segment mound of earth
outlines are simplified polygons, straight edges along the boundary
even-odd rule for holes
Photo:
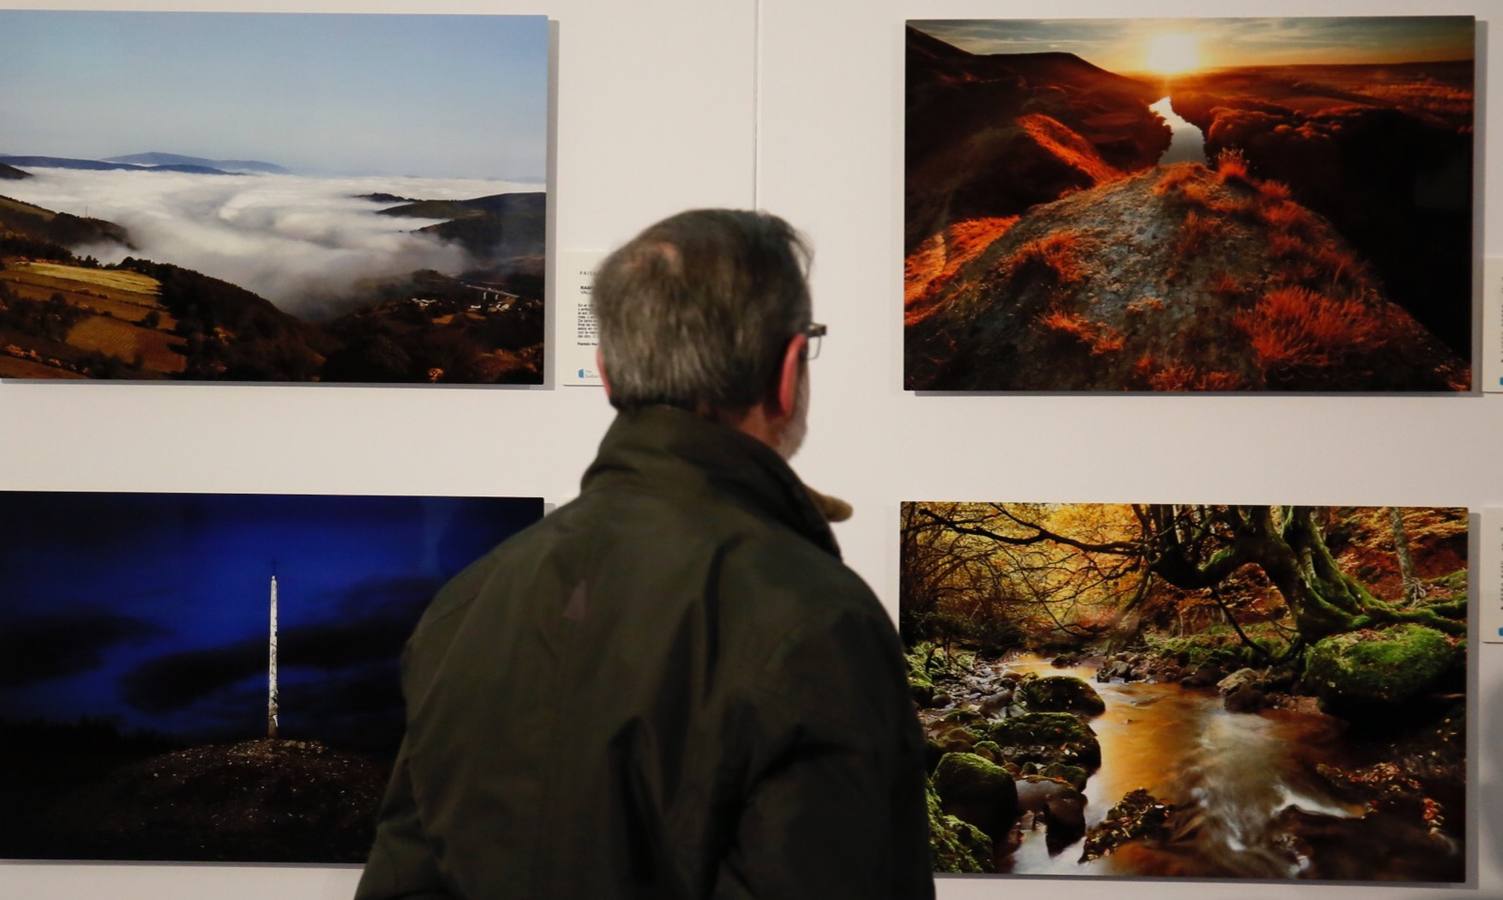
[[[910,317],[906,343],[905,386],[922,390],[1296,390],[1319,391],[1459,390],[1471,383],[1467,365],[1384,293],[1381,283],[1326,219],[1296,202],[1285,184],[1251,178],[1241,160],[1229,155],[1215,170],[1190,162],[1128,176],[1033,207],[1013,224],[983,230],[966,246],[963,261],[933,266],[942,276],[929,290],[923,317]]]
[[[99,782],[80,788],[41,817],[37,827],[60,858],[196,861],[363,862],[373,839],[375,819],[388,772],[370,759],[334,750],[317,741],[257,740],[228,745],[201,746],[164,754],[118,769]]]

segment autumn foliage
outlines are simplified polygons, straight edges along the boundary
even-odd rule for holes
[[[1281,287],[1267,292],[1253,309],[1239,312],[1233,321],[1247,335],[1259,364],[1266,369],[1277,367],[1328,367],[1338,363],[1342,355],[1369,351],[1378,346],[1386,335],[1387,324],[1381,315],[1355,299],[1335,299],[1303,287]]]

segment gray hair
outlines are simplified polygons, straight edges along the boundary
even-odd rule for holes
[[[592,301],[612,404],[623,411],[661,403],[707,415],[743,413],[774,391],[786,342],[809,326],[812,314],[806,274],[810,255],[806,241],[782,218],[761,212],[707,208],[680,213],[649,227],[605,259],[594,280]]]

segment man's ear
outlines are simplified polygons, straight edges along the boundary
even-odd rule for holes
[[[777,407],[774,411],[780,418],[790,417],[794,412],[797,402],[800,380],[807,376],[804,357],[808,341],[807,335],[798,334],[789,341],[782,360],[775,400]]]
[[[595,353],[596,368],[607,397],[609,401],[611,395],[611,389],[609,379],[607,375],[604,363],[602,350],[597,346]]]

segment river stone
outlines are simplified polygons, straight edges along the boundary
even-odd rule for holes
[[[1431,690],[1446,674],[1461,652],[1456,644],[1440,631],[1418,624],[1406,623],[1378,629],[1343,633],[1322,639],[1311,648],[1307,664],[1306,681],[1320,697],[1322,707],[1329,712],[1356,712],[1401,704]]]
[[[1092,716],[1101,714],[1105,709],[1105,705],[1099,694],[1086,682],[1073,676],[1055,675],[1035,679],[1024,684],[1019,688],[1020,700],[1029,710],[1041,712],[1073,712]]]
[[[986,717],[972,708],[957,707],[940,715],[935,721],[947,725],[956,725],[970,727],[985,725]]]
[[[1270,705],[1271,701],[1268,695],[1258,687],[1251,685],[1245,685],[1223,695],[1223,705],[1228,712],[1239,713],[1254,713]]]
[[[1084,811],[1087,799],[1080,791],[1060,781],[1040,775],[1023,775],[1016,780],[1018,810],[1034,813],[1036,820],[1043,820],[1047,829],[1046,841],[1052,851],[1075,841],[1085,832]]]
[[[1089,772],[1099,767],[1101,760],[1100,745],[1094,732],[1085,722],[1071,713],[1055,712],[1027,712],[992,724],[987,736],[1000,746],[1005,759],[1018,765],[1033,761],[1041,766],[1053,763],[1062,763],[1084,767]]]
[[[1207,662],[1198,666],[1195,671],[1182,680],[1181,684],[1186,687],[1198,688],[1211,687],[1227,676],[1225,669],[1215,663]]]
[[[1264,679],[1263,673],[1251,668],[1241,668],[1217,682],[1216,686],[1219,693],[1226,695],[1246,687],[1261,687]]]
[[[1090,775],[1083,767],[1059,763],[1051,763],[1038,768],[1038,774],[1067,783],[1076,790],[1083,791]]]
[[[1161,839],[1167,836],[1169,820],[1175,808],[1156,799],[1147,790],[1139,788],[1125,795],[1121,801],[1109,810],[1105,818],[1087,834],[1080,862],[1087,862],[1109,854],[1128,841]]]
[[[1012,776],[1005,770],[981,756],[964,752],[945,754],[934,772],[933,782],[944,811],[976,826],[989,835],[1003,834],[1009,829],[1018,812],[1018,794]]]
[[[932,785],[926,785],[926,802],[929,821],[930,842],[934,871],[948,873],[988,873],[995,871],[993,842],[984,832],[967,822],[943,812],[938,795]]]
[[[931,732],[931,740],[947,752],[968,752],[981,737],[977,732],[967,727],[955,725],[942,725]]]
[[[970,752],[979,755],[996,764],[1001,764],[1003,760],[1001,748],[994,741],[988,740],[982,740],[975,743],[971,748]]]
[[[989,718],[995,718],[1001,715],[1014,700],[1015,693],[1011,688],[1004,688],[981,699],[978,703],[978,709],[981,713]]]

